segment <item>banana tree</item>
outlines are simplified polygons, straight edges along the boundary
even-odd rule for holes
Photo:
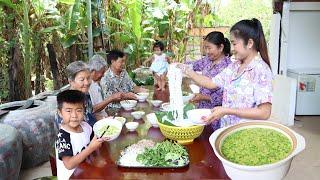
[[[147,24],[143,24],[144,15],[144,9],[145,3],[139,0],[131,0],[127,1],[121,1],[120,4],[113,2],[108,7],[113,7],[114,11],[107,14],[108,25],[110,29],[110,38],[111,42],[115,44],[112,48],[124,49],[125,52],[129,54],[129,60],[127,64],[129,69],[141,65],[141,61],[145,56],[150,55],[149,51],[150,43],[153,42],[152,36],[149,32],[154,29]]]
[[[1,18],[3,24],[1,32],[0,32],[3,43],[1,43],[1,49],[3,50],[7,49],[7,51],[1,51],[5,54],[1,54],[1,58],[7,63],[8,85],[9,95],[8,100],[11,101],[20,100],[24,99],[28,97],[25,90],[28,88],[30,89],[30,84],[25,83],[25,72],[23,69],[24,63],[24,57],[22,53],[22,46],[20,42],[19,36],[21,31],[20,21],[22,20],[22,7],[21,2],[16,3],[8,0],[0,0],[0,7],[4,14]]]

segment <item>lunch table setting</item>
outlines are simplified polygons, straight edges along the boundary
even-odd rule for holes
[[[238,124],[216,130],[202,122],[201,117],[210,115],[211,109],[196,109],[194,104],[189,103],[185,98],[192,96],[192,92],[182,91],[184,121],[170,121],[174,116],[170,102],[153,99],[163,92],[159,92],[149,85],[149,92],[143,94],[143,100],[122,101],[120,109],[110,109],[106,111],[110,117],[98,121],[92,128],[97,137],[108,137],[99,149],[77,167],[70,179],[158,179],[162,178],[177,179],[253,179],[280,179],[285,176],[290,166],[292,158],[304,149],[305,145],[304,138],[287,127],[276,123],[265,121],[244,121]],[[261,136],[259,141],[247,146],[242,144],[248,144],[255,136]],[[264,148],[264,152],[259,153],[259,148]],[[269,144],[277,144],[268,149]],[[263,147],[251,148],[259,145]]]
[[[182,179],[185,177],[192,179],[204,178],[211,179],[229,179],[221,163],[214,153],[209,142],[209,137],[213,131],[210,126],[198,125],[183,127],[176,127],[177,130],[168,129],[169,125],[163,124],[159,124],[157,118],[163,115],[166,111],[161,104],[170,104],[159,100],[153,100],[154,94],[150,93],[145,101],[141,101],[132,102],[132,108],[123,107],[117,110],[114,109],[106,110],[110,117],[100,120],[94,125],[93,130],[98,137],[111,135],[107,143],[106,141],[97,152],[92,154],[89,158],[78,166],[71,177],[71,179],[89,179],[93,178],[102,179],[122,179],[165,178]],[[188,132],[179,135],[179,131],[185,128]],[[194,107],[192,104],[186,104],[190,108]],[[172,140],[166,136],[180,139]],[[149,86],[150,92],[152,92],[153,87]],[[139,157],[137,161],[131,157]],[[143,149],[149,148],[148,153]],[[160,154],[166,154],[165,158]],[[151,157],[155,157],[155,159],[148,159]],[[115,132],[112,133],[110,128]],[[169,131],[173,131],[171,135]],[[195,131],[193,127],[197,128]]]

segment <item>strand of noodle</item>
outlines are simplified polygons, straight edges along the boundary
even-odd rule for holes
[[[170,106],[173,111],[173,116],[174,120],[179,120],[177,121],[183,120],[183,106],[182,91],[181,87],[182,81],[182,73],[181,69],[177,68],[176,65],[177,64],[171,64],[169,65],[168,74],[169,83],[170,101]]]

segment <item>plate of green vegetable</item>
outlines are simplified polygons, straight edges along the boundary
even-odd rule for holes
[[[189,165],[189,156],[187,151],[185,147],[181,145],[174,141],[168,140],[161,142],[155,143],[150,140],[141,140],[139,142],[129,146],[122,151],[117,163],[118,167],[137,168],[180,168],[185,167]]]

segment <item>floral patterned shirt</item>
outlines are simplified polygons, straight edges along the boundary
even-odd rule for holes
[[[222,106],[230,108],[253,108],[263,103],[272,103],[272,84],[273,76],[271,70],[267,64],[263,61],[260,55],[257,55],[239,75],[238,72],[240,65],[241,65],[239,60],[231,64],[219,74],[212,78],[212,81],[217,85],[224,88]],[[220,126],[223,127],[234,124],[240,122],[241,118],[233,115],[226,115],[221,118]]]
[[[103,78],[101,80],[100,84],[102,88],[105,99],[115,93],[119,92],[123,92],[127,93],[128,92],[132,92],[134,88],[136,85],[135,84],[129,76],[126,70],[124,68],[122,71],[119,76],[114,74],[112,70],[109,68],[105,73]],[[113,102],[108,104],[107,108],[121,108],[121,106],[119,102],[115,103]]]
[[[219,63],[215,64],[214,65],[212,60],[210,60],[208,56],[206,56],[196,61],[190,61],[185,63],[188,64],[192,64],[193,70],[196,71],[201,71],[203,75],[212,78],[218,74],[224,69],[231,63],[231,61],[229,57],[224,57]],[[200,87],[200,94],[202,94],[210,97],[212,101],[200,101],[197,108],[212,108],[216,106],[221,106],[222,104],[223,88],[209,89],[202,87]]]

